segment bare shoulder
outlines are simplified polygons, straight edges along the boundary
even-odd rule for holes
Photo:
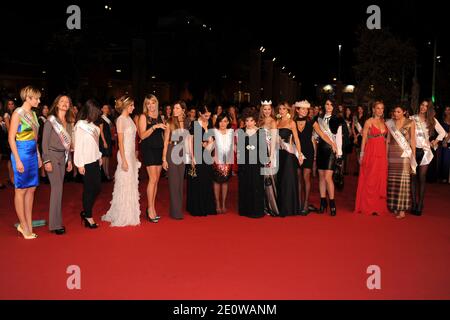
[[[370,126],[370,124],[371,126],[373,122],[373,118],[370,118],[366,120],[366,125]]]

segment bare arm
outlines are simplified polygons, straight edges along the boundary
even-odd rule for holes
[[[19,124],[19,117],[17,113],[13,113],[13,114],[9,123],[10,123],[8,131],[8,140],[10,147],[12,153],[15,159],[16,163],[21,163],[21,160],[18,153],[15,137],[16,136]],[[22,167],[23,169],[23,164]]]
[[[362,156],[364,153],[365,147],[368,137],[368,132],[371,124],[371,120],[370,119],[366,121],[363,129],[362,136],[361,152]]]
[[[168,147],[170,136],[170,127],[168,124],[164,132],[164,144],[162,156],[163,166],[163,167],[166,171],[168,169],[167,156]]]
[[[124,148],[124,136],[123,132],[119,132],[118,135],[118,141],[119,151],[123,162],[127,162],[125,155]]]
[[[145,115],[143,114],[144,115],[140,115],[138,122],[138,133],[141,140],[143,140],[150,136],[153,132],[154,130],[153,126],[147,130],[147,119]]]
[[[9,132],[10,126],[11,119],[10,116],[6,116],[5,118],[4,116],[4,121],[7,129]]]
[[[106,148],[108,147],[107,144],[104,134],[104,124],[102,123],[99,125],[101,138],[103,142],[104,147]]]
[[[355,128],[355,122],[353,119],[351,127],[354,140],[355,144],[357,141],[357,134]]]
[[[300,155],[301,153],[301,146],[300,141],[298,135],[297,126],[295,122],[293,121],[291,121],[291,130],[293,134],[294,140],[298,154]]]

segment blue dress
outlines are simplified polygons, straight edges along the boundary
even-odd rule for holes
[[[14,180],[15,188],[20,189],[24,189],[39,186],[38,162],[37,145],[36,139],[37,131],[39,126],[36,114],[32,112],[33,118],[27,120],[20,116],[19,117],[20,121],[16,135],[16,142],[18,154],[24,168],[24,172],[20,173],[17,171],[15,158],[13,154],[11,154],[11,159],[14,176]],[[20,108],[15,111],[18,112]],[[32,129],[34,125],[35,129]]]

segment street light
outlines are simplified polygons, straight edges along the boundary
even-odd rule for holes
[[[436,80],[436,62],[438,58],[437,53],[437,40],[435,37],[434,41],[433,56],[433,65],[432,84],[432,102],[435,103],[435,98]]]
[[[340,82],[341,79],[341,52],[342,46],[340,43],[338,46],[339,50],[339,54],[338,69],[338,78]]]

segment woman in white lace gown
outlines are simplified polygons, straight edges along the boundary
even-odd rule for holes
[[[134,109],[134,102],[132,98],[128,96],[122,96],[116,103],[116,110],[122,114],[117,118],[116,126],[118,135],[119,147],[119,151],[117,157],[118,163],[115,175],[115,181],[111,206],[106,215],[102,216],[102,220],[111,222],[111,226],[135,226],[140,224],[140,212],[138,182],[138,173],[141,163],[136,159],[135,146],[136,127],[129,115]]]

